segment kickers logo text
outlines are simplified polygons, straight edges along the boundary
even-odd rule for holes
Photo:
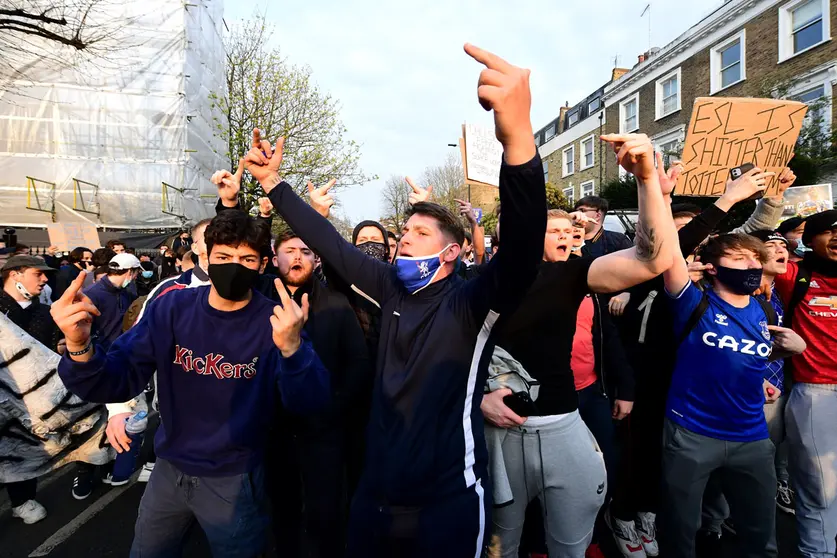
[[[218,379],[252,379],[256,374],[256,365],[258,361],[257,356],[249,364],[234,364],[222,361],[226,358],[222,354],[210,353],[202,357],[193,357],[191,349],[181,347],[176,345],[175,350],[176,354],[173,363],[179,365],[187,372],[193,371],[201,375],[213,375]]]

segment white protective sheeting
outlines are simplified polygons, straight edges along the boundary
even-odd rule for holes
[[[188,4],[169,0],[145,0],[111,4],[112,16],[126,23],[120,29],[120,48],[112,53],[106,63],[88,60],[68,69],[42,59],[25,70],[25,78],[0,88],[0,223],[4,225],[41,227],[51,222],[89,221],[105,227],[140,229],[179,227],[212,215],[216,193],[208,178],[224,164],[225,145],[211,131],[226,120],[210,103],[210,92],[223,96],[225,85],[222,36],[222,0],[189,0]],[[27,209],[27,176],[56,184],[36,183],[40,206],[55,213]],[[79,185],[87,211],[99,212],[99,216],[74,210],[82,208],[80,200],[74,200],[74,178],[99,186]],[[163,196],[164,182],[178,189],[167,189],[167,204]],[[38,207],[33,193],[28,206]]]

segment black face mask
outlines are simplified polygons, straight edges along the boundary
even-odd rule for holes
[[[759,268],[747,269],[736,269],[718,265],[716,266],[717,274],[717,280],[724,284],[728,288],[737,294],[744,295],[752,295],[761,285],[763,270]]]
[[[386,253],[388,246],[382,243],[372,241],[368,241],[357,245],[356,247],[362,252],[368,256],[372,257],[384,262],[388,261]]]
[[[225,264],[209,264],[208,269],[208,274],[212,283],[218,295],[227,300],[234,301],[243,301],[258,278],[259,274],[258,269],[250,269],[238,263],[227,263]]]

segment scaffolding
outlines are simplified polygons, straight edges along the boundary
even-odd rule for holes
[[[52,222],[95,222],[99,227],[133,229],[177,228],[212,215],[215,190],[208,178],[224,164],[224,143],[212,131],[223,118],[210,103],[210,93],[224,94],[224,49],[221,41],[223,7],[222,0],[191,0],[187,3],[165,0],[119,3],[119,17],[125,20],[125,32],[137,44],[119,54],[119,66],[106,71],[91,63],[71,68],[38,66],[0,94],[0,224],[24,227],[43,227]]]

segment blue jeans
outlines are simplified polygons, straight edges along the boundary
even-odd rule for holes
[[[796,515],[799,538],[799,553],[805,558],[833,558],[837,549],[835,538],[837,531],[837,462],[835,456],[837,447],[837,384],[819,384],[797,383],[793,387],[786,409],[786,434],[790,447],[790,471],[796,497]]]
[[[269,518],[265,508],[264,471],[262,466],[247,474],[222,477],[195,477],[184,474],[166,460],[158,459],[140,504],[130,558],[172,558],[181,556],[183,539],[192,523],[196,520],[206,534],[213,556],[229,558],[254,558],[264,551]]]

